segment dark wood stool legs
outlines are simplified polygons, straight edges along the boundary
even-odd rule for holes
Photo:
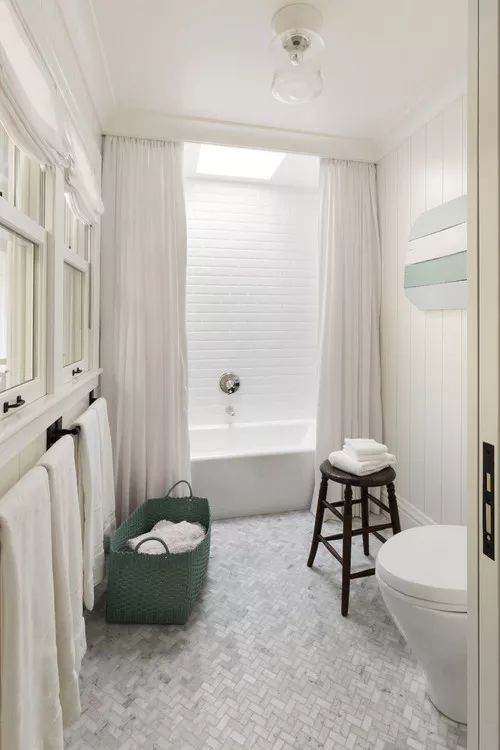
[[[342,557],[342,593],[341,612],[344,617],[348,614],[349,603],[351,572],[352,525],[352,489],[350,485],[346,485],[344,492],[343,534]]]
[[[395,534],[401,532],[400,522],[394,483],[389,483],[387,486],[388,500],[391,520],[393,528],[393,533]]]
[[[363,550],[365,555],[368,556],[369,554],[369,534],[368,530],[369,524],[369,507],[368,488],[362,488],[361,493],[361,519],[363,531],[362,538],[363,536]]]
[[[344,617],[348,614],[350,589],[350,581],[357,578],[374,575],[375,571],[374,566],[351,573],[352,536],[362,535],[364,555],[369,556],[369,535],[373,534],[382,544],[387,540],[380,532],[386,529],[392,529],[393,534],[399,533],[401,529],[394,482],[395,471],[390,467],[368,476],[358,477],[336,469],[326,460],[321,466],[322,479],[320,486],[312,541],[307,564],[310,568],[313,565],[319,544],[323,544],[342,566],[342,585],[341,612]],[[327,509],[342,522],[342,532],[323,536],[322,531],[325,509]],[[369,505],[371,501],[391,516],[389,522],[370,525],[369,514]],[[327,502],[328,480],[337,482],[344,485],[344,499],[336,502]],[[361,526],[353,529],[352,506],[356,503],[361,503]],[[387,488],[388,505],[369,492],[369,488],[383,487]],[[333,547],[332,542],[342,540],[342,555]],[[361,489],[361,498],[353,499],[353,486]]]
[[[320,486],[316,514],[315,523],[312,542],[309,556],[307,564],[308,567],[312,567],[319,544],[325,509],[325,502],[327,497],[328,481],[325,477],[323,477]]]

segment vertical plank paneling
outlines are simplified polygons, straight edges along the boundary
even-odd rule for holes
[[[397,339],[397,412],[396,441],[398,448],[398,479],[399,491],[406,499],[410,494],[410,398],[412,377],[411,370],[411,312],[410,305],[404,293],[404,271],[407,252],[407,240],[410,221],[410,145],[407,141],[399,147],[397,154],[397,164],[398,168],[397,185],[397,259],[398,266],[397,291],[398,306],[396,331]]]
[[[462,465],[461,469],[462,473],[461,496],[461,523],[466,523],[468,510],[467,485],[467,448],[468,444],[467,425],[467,409],[464,409],[462,423]],[[467,315],[466,311],[462,311],[461,315],[462,321],[462,334],[461,338],[462,344],[462,376],[461,380],[462,388],[461,403],[466,405],[468,396],[467,387]],[[467,192],[467,102],[464,97],[462,100],[462,190],[464,194]]]
[[[425,424],[426,402],[425,376],[426,366],[426,315],[412,304],[410,313],[411,361],[410,427],[410,495],[407,500],[419,510],[425,512]],[[410,226],[425,209],[426,201],[426,135],[425,129],[415,134],[410,140]]]
[[[467,474],[467,453],[468,443],[467,420],[467,409],[462,409],[462,435],[461,433],[462,447],[461,453],[462,459],[462,464],[459,470],[461,474],[461,504],[460,523],[466,524],[468,511],[469,501],[467,494],[468,479]],[[461,316],[462,331],[461,336],[462,349],[461,370],[461,398],[460,403],[466,405],[468,396],[467,363],[467,334],[468,330],[467,321],[467,315],[466,311],[462,311]]]
[[[383,280],[387,272],[387,267],[390,259],[387,229],[389,217],[387,194],[388,173],[389,159],[385,159],[377,165],[377,182],[379,217],[379,226],[381,245],[381,274]],[[388,362],[388,337],[390,333],[390,322],[388,300],[384,292],[386,285],[382,284],[381,313],[381,355],[383,361]],[[389,385],[389,368],[383,366],[381,376],[383,415],[383,435],[386,436],[388,431],[387,418],[388,412],[384,406],[390,402]]]
[[[460,99],[448,108],[443,116],[443,200],[447,201],[457,197],[463,194],[463,166],[466,161],[463,157],[463,101]]]
[[[442,413],[442,447],[441,452],[442,474],[442,519],[446,519],[447,523],[461,523],[462,484],[463,480],[462,463],[464,410],[457,407],[461,402],[464,395],[462,389],[462,362],[464,358],[462,351],[462,311],[458,310],[446,311],[443,318],[443,390]]]
[[[462,152],[463,156],[462,163],[462,169],[463,173],[462,180],[463,192],[466,193],[467,191],[467,160],[466,156],[467,152],[467,103],[465,97],[462,101]]]
[[[381,250],[381,267],[382,279],[385,279],[388,258],[387,229],[388,212],[386,191],[387,185],[387,179],[388,159],[383,159],[377,166],[377,186],[380,240]],[[387,335],[390,323],[387,310],[387,301],[385,293],[386,286],[382,282],[382,297],[380,311],[380,353],[382,362],[389,362],[389,353],[387,349]],[[382,366],[382,399],[383,431],[384,439],[387,434],[387,422],[385,405],[390,402],[390,396],[387,390],[388,380],[384,369]]]
[[[462,463],[464,410],[457,408],[457,404],[463,403],[462,379],[463,373],[462,363],[465,359],[462,350],[462,322],[463,312],[459,310],[443,311],[443,390],[442,413],[442,448],[441,452],[442,470],[442,518],[451,523],[460,523],[462,516],[462,492],[463,480]],[[463,102],[459,99],[455,104],[449,107],[444,115],[443,140],[443,201],[450,200],[463,194],[463,146]]]
[[[442,405],[443,315],[442,311],[431,311],[426,313],[426,371],[425,376],[426,398],[425,431],[426,474],[425,513],[439,522],[442,518],[442,457],[441,452],[442,430]],[[426,162],[426,209],[441,205],[443,197],[443,115],[436,118],[427,125],[426,141],[427,145]]]
[[[380,161],[379,168],[380,212],[383,270],[382,359],[385,439],[398,455],[398,485],[400,496],[415,508],[415,518],[419,517],[418,510],[438,522],[459,523],[464,520],[466,502],[464,484],[466,377],[466,311],[435,311],[426,313],[409,304],[404,295],[403,274],[409,228],[420,213],[466,191],[466,104],[461,98]]]
[[[398,246],[397,223],[397,152],[393,152],[388,159],[387,165],[385,198],[386,204],[385,245],[383,275],[386,290],[391,289],[391,293],[384,294],[384,305],[386,326],[383,338],[383,345],[387,366],[384,370],[385,395],[384,393],[384,438],[389,445],[395,445],[397,441],[397,385],[398,379],[397,356],[397,327],[398,295],[397,291],[398,279]]]

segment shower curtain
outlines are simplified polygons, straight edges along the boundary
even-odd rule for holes
[[[380,340],[381,266],[376,189],[376,169],[374,164],[322,159],[320,175],[320,348],[319,391],[317,419],[316,467],[333,451],[341,449],[344,437],[370,437],[379,440],[382,436]],[[318,469],[313,507],[315,511],[320,477]],[[332,499],[340,499],[338,487],[329,487]]]
[[[186,224],[183,186],[182,145],[175,143],[109,136],[104,139],[103,173],[103,194],[105,209],[102,226],[101,337],[102,393],[108,399],[113,445],[118,519],[123,520],[147,498],[163,495],[176,480],[190,478],[185,305],[186,270]]]

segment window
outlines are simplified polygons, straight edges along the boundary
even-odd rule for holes
[[[45,276],[46,260],[46,233],[43,226],[44,220],[44,172],[38,162],[19,152],[0,125],[0,408],[0,420],[9,415],[17,403],[29,403],[45,393],[45,331],[44,324],[46,312]]]
[[[35,221],[43,225],[45,224],[44,218],[44,171],[36,160],[16,148],[15,151],[15,180],[14,205],[21,211]]]
[[[14,147],[0,123],[0,196],[13,203],[14,185],[13,163]]]
[[[44,190],[45,182],[45,171],[36,159],[25,153],[16,147],[0,124],[0,195],[9,203],[17,208],[26,216],[43,226],[45,222]]]
[[[66,382],[78,376],[88,368],[90,267],[89,261],[90,257],[91,227],[80,220],[73,211],[67,199],[65,205],[65,227],[64,232],[65,242],[63,282],[63,363]]]
[[[63,310],[64,319],[63,323],[64,333],[63,366],[73,365],[84,359],[84,303],[85,273],[65,261],[64,270],[63,291],[64,295]]]
[[[8,230],[0,227],[0,392],[33,380],[36,374],[35,365],[35,321],[36,269],[36,246],[31,242],[27,241]]]
[[[235,147],[225,147],[206,144],[202,144],[200,147],[196,172],[200,175],[208,175],[248,179],[263,180],[267,181],[271,179],[287,154],[280,152],[257,150]]]
[[[85,260],[89,262],[91,231],[91,227],[78,219],[71,207],[67,199],[65,202],[65,246],[67,250],[74,253]]]

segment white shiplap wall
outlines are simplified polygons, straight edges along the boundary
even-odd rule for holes
[[[317,191],[282,186],[220,181],[188,179],[186,183],[188,243],[187,315],[190,381],[190,424],[217,424],[226,422],[225,407],[230,404],[236,409],[236,421],[260,421],[314,417],[316,404],[317,264],[317,221],[319,197]],[[231,398],[219,390],[218,381],[221,374],[229,369],[240,375],[242,388]]]
[[[466,312],[458,310],[424,312],[409,304],[404,294],[403,273],[410,226],[420,213],[466,192],[466,103],[462,97],[383,158],[378,165],[379,204],[383,271],[382,344],[383,395],[385,440],[398,457],[397,482],[402,506],[410,520],[424,522],[428,519],[441,523],[464,523],[466,510],[465,486],[466,384]]]

